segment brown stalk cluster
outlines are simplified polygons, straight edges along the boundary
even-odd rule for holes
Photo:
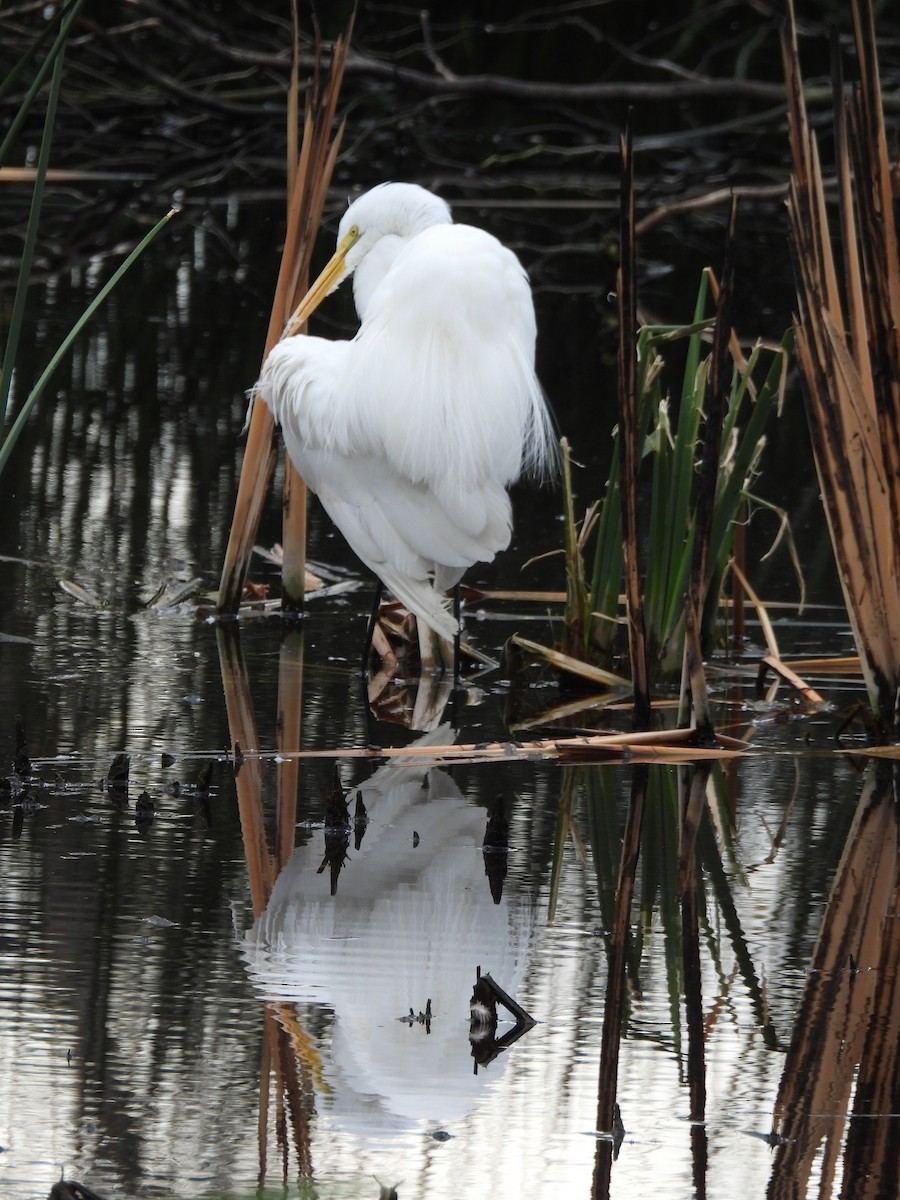
[[[855,0],[852,7],[859,82],[846,97],[835,53],[835,133],[843,264],[836,264],[826,212],[818,145],[807,121],[792,3],[783,38],[793,168],[788,206],[797,286],[796,342],[818,475],[840,575],[880,740],[895,740],[900,732],[897,698],[900,687],[900,283],[900,269],[889,156],[884,126],[871,1]]]

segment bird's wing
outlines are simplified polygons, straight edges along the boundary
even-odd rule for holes
[[[409,478],[427,478],[434,488],[471,490],[488,478],[506,487],[526,468],[549,467],[555,452],[545,400],[534,371],[535,317],[528,279],[516,256],[488,233],[462,224],[431,227],[408,241],[371,294],[352,357],[346,362],[348,396],[361,398],[353,417],[374,444],[380,439],[396,468]]]
[[[353,430],[347,419],[347,406],[344,400],[344,382],[352,342],[332,341],[312,336],[296,336],[283,339],[273,347],[265,361],[261,377],[254,389],[254,394],[262,398],[271,410],[277,424],[281,425],[301,448],[336,449],[343,453],[354,453]]]
[[[284,340],[270,354],[258,389],[282,427],[288,454],[310,487],[318,494],[340,528],[351,520],[365,549],[356,551],[369,563],[390,561],[412,575],[423,576],[437,564],[462,570],[475,561],[489,561],[510,542],[511,506],[501,482],[485,473],[458,481],[452,463],[445,462],[430,476],[409,476],[398,461],[394,443],[404,435],[401,429],[392,434],[376,422],[355,419],[364,404],[346,379],[354,374],[361,344],[302,337]]]
[[[285,444],[292,461],[356,553],[402,602],[443,636],[453,637],[457,625],[428,578],[435,571],[441,587],[453,584],[474,561],[488,561],[509,543],[511,524],[510,501],[502,485],[488,478],[464,489],[444,476],[436,489],[431,482],[411,480],[400,471],[370,423],[354,421],[358,398],[346,386],[346,365],[358,351],[360,344],[301,337],[282,341],[269,355],[258,390],[282,427]]]
[[[448,509],[426,484],[414,484],[389,470],[383,460],[368,457],[351,459],[332,454],[308,453],[304,456],[312,486],[337,524],[345,531],[352,525],[361,556],[372,564],[389,561],[411,576],[423,578],[438,565],[455,568],[461,571],[476,561],[490,561],[498,550],[505,548],[510,538],[510,502],[504,490],[486,488],[473,507],[483,511],[479,521],[466,526],[457,512]]]
[[[370,457],[350,459],[339,456],[313,453],[305,456],[313,486],[327,512],[358,556],[378,575],[393,594],[443,636],[452,637],[456,630],[455,622],[428,577],[433,570],[442,589],[457,581],[472,562],[489,560],[508,544],[510,533],[509,498],[501,488],[486,499],[490,517],[475,534],[465,530],[427,486],[413,484],[396,475],[387,475],[384,462]]]
[[[428,533],[427,505],[401,501],[393,483],[379,478],[379,464],[370,459],[349,459],[339,456],[313,453],[304,457],[321,503],[352,549],[402,603],[444,637],[453,639],[458,629],[445,601],[436,592],[428,576],[435,562],[427,560],[416,547]],[[410,486],[401,484],[399,491],[408,492]]]

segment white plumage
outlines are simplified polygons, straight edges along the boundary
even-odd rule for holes
[[[360,327],[352,341],[331,341],[315,337],[285,337],[268,355],[257,390],[281,426],[290,458],[356,553],[415,616],[442,637],[451,639],[458,630],[444,595],[475,561],[489,561],[510,543],[512,510],[506,488],[523,473],[538,476],[550,473],[556,457],[550,419],[534,369],[536,325],[528,278],[515,255],[487,232],[453,222],[446,203],[419,186],[387,182],[352,202],[340,223],[337,251],[303,301],[288,329],[302,321],[351,273]]]

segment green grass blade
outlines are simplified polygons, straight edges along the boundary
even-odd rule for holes
[[[665,461],[655,465],[657,475],[651,501],[652,508],[651,533],[645,588],[646,592],[648,636],[658,654],[670,636],[674,613],[681,610],[686,579],[684,566],[689,545],[695,452],[708,375],[708,361],[701,362],[702,335],[710,325],[704,317],[708,293],[709,275],[705,270],[701,275],[692,324],[680,330],[688,342],[676,427],[673,439],[657,448]],[[675,333],[670,332],[666,340],[671,340]]]
[[[15,140],[39,90],[42,86],[49,70],[56,65],[65,47],[70,29],[85,0],[71,0],[62,11],[59,32],[45,59],[42,63],[0,145],[0,167],[4,164],[9,150]],[[12,85],[52,31],[54,25],[50,24],[11,70],[0,85],[0,99]]]
[[[0,82],[0,101],[5,97],[34,58],[39,50],[52,34],[55,22],[52,24],[48,24],[11,68]],[[40,75],[42,81],[50,64],[45,62]]]
[[[50,360],[29,394],[0,449],[0,475],[3,470],[32,410],[60,362],[71,347],[75,339],[89,320],[122,278],[178,210],[173,208],[153,227],[130,253],[78,319]]]
[[[705,336],[715,323],[703,315],[709,299],[709,273],[703,271],[690,325],[643,326],[638,337],[639,426],[645,433],[644,457],[650,457],[646,536],[648,551],[643,581],[644,619],[651,655],[665,671],[681,662],[684,621],[683,604],[691,567],[694,520],[692,504],[696,471],[695,462],[709,380],[710,358],[704,355]],[[723,454],[717,487],[711,544],[716,550],[708,559],[705,631],[717,614],[720,587],[732,547],[734,523],[763,449],[765,428],[782,392],[792,337],[789,333],[773,356],[763,385],[755,392],[753,375],[765,360],[766,349],[755,347],[744,370],[735,369],[722,435]],[[592,611],[610,617],[617,615],[622,569],[617,447],[598,521],[590,596]],[[675,429],[668,426],[663,350],[668,342],[687,338],[687,346]],[[616,625],[594,619],[586,643],[608,655],[614,650]]]
[[[85,0],[71,0],[63,12],[58,34],[0,148],[0,166],[13,141],[48,70],[53,68],[31,204],[17,283],[12,306],[3,361],[0,367],[0,426],[5,422],[14,367],[24,316],[28,287],[36,242],[62,77],[65,47],[69,31]],[[23,61],[28,61],[30,54],[26,54]],[[43,40],[38,38],[34,48]],[[11,74],[17,74],[18,66]]]
[[[793,335],[791,330],[783,339],[781,349],[775,352],[769,370],[753,404],[734,454],[727,476],[721,474],[713,522],[711,545],[717,547],[715,569],[724,569],[725,562],[730,552],[731,536],[730,528],[735,518],[743,495],[763,447],[763,433],[772,410],[777,401],[783,376],[786,369]]]
[[[655,591],[656,643],[661,649],[669,641],[674,624],[680,620],[691,558],[694,522],[692,498],[698,437],[709,372],[709,358],[698,364],[694,348],[689,353],[675,443],[671,450],[670,481],[668,493],[655,499],[665,510],[660,524],[664,531],[663,540],[652,548],[651,564],[655,573],[647,582]]]
[[[560,442],[560,455],[562,470],[562,484],[566,573],[566,599],[562,651],[570,655],[577,655],[585,642],[585,636],[588,625],[587,608],[588,597],[585,585],[583,560],[575,518],[571,471],[571,463],[568,440],[564,437]]]
[[[12,309],[3,362],[0,371],[0,423],[5,422],[13,370],[23,321],[29,281],[37,236],[56,113],[61,83],[64,57],[62,50],[55,58],[30,210],[18,279]]]

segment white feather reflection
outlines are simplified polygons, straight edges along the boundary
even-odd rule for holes
[[[245,937],[244,952],[251,978],[263,998],[320,1005],[334,1011],[334,1028],[323,1073],[329,1092],[326,1102],[330,1114],[348,1131],[377,1135],[450,1122],[469,1112],[486,1084],[501,1073],[506,1055],[476,1074],[469,1044],[469,1003],[479,966],[514,997],[523,979],[533,926],[533,909],[525,898],[493,900],[482,851],[487,815],[484,809],[469,804],[452,778],[441,769],[389,764],[359,788],[369,819],[359,851],[351,849],[332,896],[329,870],[319,871],[323,858],[321,834],[295,852],[276,882],[267,908]],[[444,726],[416,743],[446,743],[449,731]],[[431,1023],[404,1020],[411,1008],[417,1017],[431,1000]]]

